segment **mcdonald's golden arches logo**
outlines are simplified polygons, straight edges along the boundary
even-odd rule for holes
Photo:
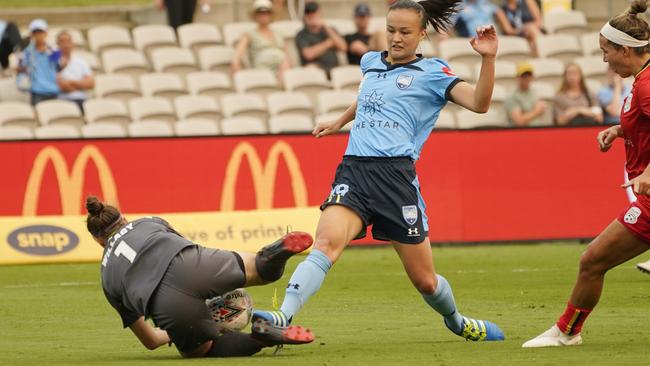
[[[234,149],[227,165],[224,183],[222,188],[221,203],[221,211],[231,211],[235,209],[235,190],[241,164],[244,157],[248,160],[251,171],[256,198],[257,209],[269,209],[273,208],[273,203],[279,158],[283,157],[289,170],[291,185],[296,207],[306,207],[308,203],[306,185],[299,161],[290,145],[283,141],[278,141],[270,149],[266,162],[263,164],[255,148],[249,142],[241,142]]]
[[[68,165],[60,151],[55,146],[46,146],[39,152],[34,161],[28,180],[23,203],[23,215],[28,216],[36,215],[37,207],[44,171],[48,162],[52,161],[58,182],[61,206],[63,215],[77,215],[81,214],[82,191],[84,183],[86,165],[91,159],[98,169],[99,180],[104,200],[119,206],[116,185],[109,165],[99,149],[93,145],[86,145],[78,154],[72,166],[71,172],[68,169]]]

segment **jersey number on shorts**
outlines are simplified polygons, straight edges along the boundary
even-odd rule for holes
[[[114,255],[117,256],[123,255],[126,259],[133,263],[137,254],[137,252],[130,246],[124,241],[122,240],[118,245],[114,251]]]

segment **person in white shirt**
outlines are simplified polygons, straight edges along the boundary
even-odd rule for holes
[[[83,113],[83,103],[88,97],[87,90],[93,90],[95,82],[92,71],[88,63],[84,59],[73,54],[74,46],[70,33],[64,30],[57,35],[57,44],[61,53],[60,63],[61,69],[57,76],[57,82],[61,91],[58,98],[76,102]]]

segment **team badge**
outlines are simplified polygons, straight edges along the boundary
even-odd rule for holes
[[[399,89],[403,90],[408,88],[411,84],[413,80],[413,75],[407,74],[401,74],[397,77],[396,82],[396,84]]]
[[[631,207],[626,213],[624,217],[624,221],[629,224],[636,224],[642,212],[638,207]]]
[[[624,109],[623,107],[624,113],[627,113],[631,108],[632,97],[632,93],[631,93],[625,98]]]
[[[410,206],[403,206],[402,208],[402,212],[404,220],[410,225],[414,225],[417,221],[418,217],[418,210],[417,206],[413,205],[408,205]]]

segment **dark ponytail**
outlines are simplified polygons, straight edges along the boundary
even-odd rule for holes
[[[611,26],[629,35],[638,40],[647,41],[650,37],[650,27],[645,20],[638,16],[638,14],[643,14],[648,10],[647,0],[634,0],[626,11],[610,20],[609,22]],[[638,54],[650,53],[650,46],[645,46],[641,47],[634,47],[633,50]],[[610,41],[608,43],[617,50],[623,47]]]
[[[87,230],[95,237],[106,239],[109,234],[121,224],[122,220],[121,214],[117,208],[103,203],[96,196],[88,196],[86,200],[86,209],[88,213],[87,220]]]
[[[458,12],[462,0],[425,0],[417,2],[412,0],[399,0],[389,7],[389,11],[400,9],[410,9],[419,13],[421,17],[421,25],[423,29],[426,29],[427,23],[431,25],[437,33],[438,32],[445,31],[451,24],[451,17]]]

